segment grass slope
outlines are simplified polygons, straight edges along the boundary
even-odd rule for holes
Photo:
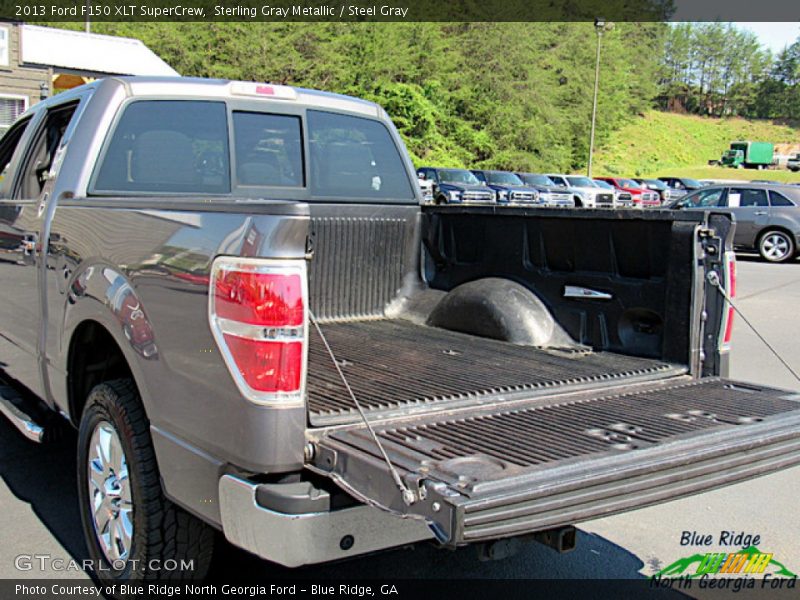
[[[791,143],[800,144],[800,130],[768,121],[754,121],[737,118],[718,119],[654,111],[650,111],[642,117],[636,119],[613,134],[608,142],[595,155],[595,173],[599,175],[614,175],[647,177],[673,175],[710,179],[773,179],[783,181],[800,181],[800,173],[790,173],[784,169],[767,171],[741,170],[706,166],[709,160],[718,159],[731,141],[740,140],[770,141],[774,143]]]

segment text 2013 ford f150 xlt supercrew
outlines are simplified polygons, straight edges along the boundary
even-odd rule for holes
[[[189,561],[185,577],[203,577],[216,528],[239,547],[286,566],[317,563],[429,539],[448,548],[533,534],[567,546],[572,523],[689,495],[799,463],[800,405],[789,392],[726,380],[731,309],[712,282],[733,288],[730,216],[686,211],[583,211],[484,206],[421,206],[413,166],[385,111],[374,104],[342,96],[266,84],[184,79],[110,78],[56,96],[29,109],[0,141],[0,357],[4,372],[2,412],[29,437],[40,441],[65,420],[78,428],[78,485],[83,527],[91,557],[112,567],[97,574],[104,580],[167,575],[149,568],[152,559]]]

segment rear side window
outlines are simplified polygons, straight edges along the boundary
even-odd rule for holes
[[[770,190],[769,194],[769,198],[771,206],[780,207],[794,206],[794,203],[784,196],[776,191]]]
[[[24,122],[20,122],[6,133],[0,140],[0,189],[2,189],[5,180],[8,174],[10,165],[23,134],[29,122],[27,118]]]
[[[766,190],[760,189],[736,188],[732,188],[729,193],[728,198],[728,207],[767,207],[768,203]]]
[[[226,106],[223,102],[181,101],[136,101],[127,106],[115,129],[96,176],[92,191],[104,193],[127,192],[220,194],[230,192],[230,173]]]
[[[385,126],[378,121],[345,115],[310,110],[307,117],[310,154],[311,190],[313,196],[346,199],[388,199],[408,201],[415,201],[415,196],[399,151]]]
[[[300,118],[295,116],[277,115],[261,113],[234,112],[233,116],[237,182],[243,186],[267,186],[300,187],[305,185],[304,180]]]
[[[55,107],[48,110],[46,117],[37,131],[29,151],[21,168],[21,174],[15,192],[15,197],[26,199],[38,198],[43,191],[48,180],[60,145],[78,106],[78,101]]]

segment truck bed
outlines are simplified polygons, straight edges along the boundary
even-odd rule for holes
[[[519,396],[532,397],[557,392],[578,390],[588,385],[595,389],[627,382],[665,378],[685,373],[685,367],[658,360],[628,356],[616,353],[569,349],[543,349],[487,339],[399,320],[384,320],[322,324],[321,328],[362,407],[377,417],[390,417],[394,414],[408,415],[445,404],[453,407],[490,398]],[[309,354],[308,400],[311,424],[319,426],[354,422],[360,420],[356,409],[316,331],[312,327]]]

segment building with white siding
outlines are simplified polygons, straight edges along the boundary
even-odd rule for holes
[[[30,105],[51,95],[56,91],[72,88],[95,79],[112,75],[128,75],[175,76],[179,74],[139,40],[31,25],[13,21],[0,22],[0,135]]]

